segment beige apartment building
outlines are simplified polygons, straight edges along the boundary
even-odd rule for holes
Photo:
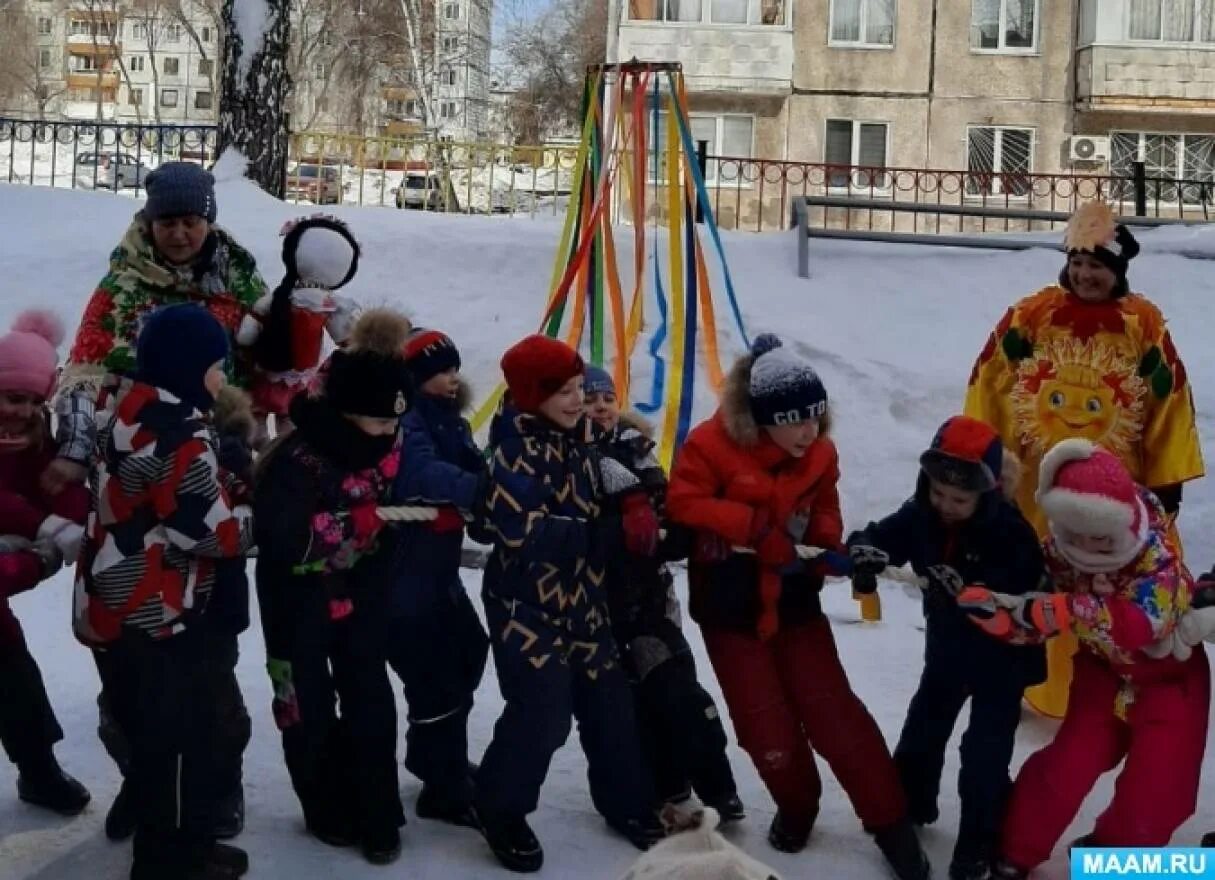
[[[693,129],[714,154],[848,166],[966,171],[966,197],[1024,195],[1003,190],[1020,184],[999,174],[1076,172],[1127,175],[1134,160],[1145,161],[1149,177],[1215,180],[1215,3],[1204,0],[613,0],[609,52],[618,60],[680,61],[687,77]],[[817,170],[833,189],[856,191],[879,179],[861,172]],[[719,184],[756,188],[756,181],[736,181],[737,162],[709,169]],[[1161,196],[1177,200],[1176,188],[1163,187]],[[1201,198],[1198,188],[1186,188],[1186,197]]]

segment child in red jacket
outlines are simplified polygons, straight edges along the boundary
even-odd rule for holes
[[[46,401],[54,389],[57,370],[56,346],[63,340],[63,327],[55,316],[40,311],[20,314],[10,333],[0,339],[0,632],[0,742],[19,771],[18,794],[23,801],[69,816],[81,813],[91,797],[82,785],[59,768],[52,746],[64,736],[50,705],[38,666],[29,651],[20,626],[9,604],[9,597],[33,587],[55,573],[66,559],[74,562],[88,509],[88,493],[83,486],[71,486],[50,497],[38,487],[42,472],[55,456]]]
[[[837,452],[828,434],[827,391],[809,363],[786,348],[773,336],[761,336],[731,371],[718,413],[691,432],[674,465],[666,502],[671,519],[701,533],[690,564],[690,614],[699,624],[742,748],[747,751],[779,807],[768,836],[776,849],[794,853],[805,847],[817,815],[821,785],[815,765],[815,751],[827,761],[899,880],[926,880],[930,868],[912,826],[896,768],[878,726],[849,685],[818,597],[824,578],[817,566],[799,563],[796,545],[806,544],[834,550],[841,546],[842,526],[837,487],[839,472]]]
[[[1199,774],[1204,754],[1210,695],[1210,669],[1200,644],[1182,659],[1156,647],[1176,630],[1191,601],[1193,583],[1168,532],[1164,508],[1151,492],[1136,486],[1118,458],[1088,440],[1070,439],[1057,444],[1042,460],[1037,498],[1050,523],[1045,555],[1057,592],[1010,596],[977,586],[964,589],[958,602],[988,633],[1012,642],[1040,641],[1071,626],[1080,641],[1066,715],[1053,741],[1026,761],[1015,783],[1003,829],[1002,859],[994,871],[999,878],[1022,878],[1047,859],[1099,777],[1122,764],[1112,802],[1080,845],[1099,847],[1162,847],[1196,808]]]

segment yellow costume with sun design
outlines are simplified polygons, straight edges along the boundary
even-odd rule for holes
[[[995,427],[1006,447],[1020,456],[1026,471],[1015,500],[1041,536],[1046,536],[1046,521],[1034,498],[1042,456],[1059,441],[1079,436],[1102,445],[1120,459],[1138,484],[1155,489],[1175,486],[1203,476],[1203,465],[1188,377],[1159,310],[1138,293],[1099,302],[1087,302],[1060,286],[1050,286],[1014,305],[998,323],[977,360],[969,382],[964,412]],[[1026,693],[1031,704],[1042,713],[1059,718],[1066,707],[1075,637],[1058,637],[1048,646],[1049,680]],[[1068,251],[1086,251],[1108,239],[1113,219],[1106,208],[1105,216],[1080,216],[1069,230]],[[1083,236],[1098,235],[1095,244]]]

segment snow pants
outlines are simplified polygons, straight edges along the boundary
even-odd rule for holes
[[[251,722],[236,673],[239,656],[239,642],[236,634],[220,626],[214,626],[205,616],[200,624],[207,644],[205,682],[205,695],[210,701],[215,723],[213,734],[214,754],[213,759],[220,804],[236,803],[243,795],[243,755],[251,737]],[[98,735],[105,749],[125,777],[129,766],[129,743],[115,719],[104,689],[98,695],[99,726]]]
[[[157,880],[185,875],[190,868],[199,865],[212,840],[214,805],[218,794],[213,759],[214,712],[210,701],[201,697],[206,691],[206,641],[197,627],[158,641],[133,628],[124,628],[121,637],[96,655],[110,709],[129,746],[126,778],[137,814],[131,880]]]
[[[19,769],[36,767],[50,759],[53,746],[63,738],[63,733],[50,704],[39,668],[22,637],[0,643],[0,742],[9,758]]]
[[[1110,805],[1097,820],[1091,836],[1095,847],[1162,847],[1196,808],[1201,766],[1205,749],[1210,696],[1210,671],[1204,651],[1199,646],[1176,678],[1170,681],[1137,684],[1125,721],[1117,716],[1114,706],[1123,680],[1102,661],[1082,649],[1076,656],[1067,712],[1053,742],[1027,759],[1014,785],[1003,830],[1002,850],[1005,860],[1027,871],[1046,861],[1099,777],[1124,761]]]
[[[471,803],[473,791],[468,771],[468,744],[467,725],[475,694],[483,675],[489,648],[488,636],[469,597],[462,589],[427,607],[424,612],[394,619],[389,627],[388,661],[402,682],[409,709],[405,767],[428,787],[433,788],[444,803],[460,807]]]
[[[784,627],[767,641],[761,641],[751,633],[707,627],[703,629],[705,643],[728,707],[740,746],[749,754],[789,829],[808,832],[818,815],[821,784],[815,760],[815,751],[824,758],[850,799],[866,830],[873,832],[895,825],[907,816],[906,802],[894,763],[878,725],[852,689],[840,661],[828,621],[821,616],[801,624]]]
[[[272,711],[281,733],[286,765],[309,827],[351,834],[358,839],[380,839],[406,823],[399,795],[396,756],[397,722],[395,702],[386,662],[387,620],[376,602],[355,601],[353,613],[340,620],[331,620],[326,591],[301,589],[295,593],[262,597],[262,624],[266,636],[268,669],[274,688]]]
[[[571,718],[577,718],[580,741],[587,760],[590,791],[595,808],[608,820],[625,821],[651,813],[655,801],[644,768],[630,687],[619,661],[616,646],[606,623],[591,633],[575,637],[563,626],[532,607],[486,595],[485,605],[499,684],[505,705],[475,779],[477,809],[484,816],[521,817],[534,812],[553,755],[565,742],[571,730]]]
[[[987,680],[958,665],[929,661],[925,666],[918,689],[912,699],[894,756],[913,819],[924,822],[934,821],[938,813],[937,803],[946,748],[965,701],[970,700],[969,722],[960,744],[961,767],[958,780],[961,814],[954,859],[974,862],[992,858],[996,853],[1004,810],[1011,784],[1009,772],[1021,711],[1024,683],[1014,672]]]

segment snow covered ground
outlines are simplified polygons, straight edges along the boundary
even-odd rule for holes
[[[726,234],[725,241],[749,332],[778,331],[816,362],[831,396],[843,465],[842,489],[846,524],[852,528],[895,507],[913,488],[916,457],[940,421],[960,407],[970,365],[1005,306],[1057,276],[1058,253],[988,254],[866,244],[811,243],[812,280],[797,279],[792,234]],[[456,339],[475,387],[486,394],[498,380],[497,362],[504,347],[537,327],[560,229],[556,221],[435,216],[422,213],[339,208],[364,243],[364,262],[351,291],[365,302],[403,305],[418,324],[442,327]],[[15,800],[13,768],[0,760],[0,880],[77,880],[126,876],[127,847],[107,843],[100,828],[119,778],[95,738],[97,681],[89,656],[71,637],[68,624],[69,578],[65,574],[14,601],[67,735],[58,756],[94,793],[95,803],[77,820],[61,820],[25,808]],[[244,637],[240,672],[256,730],[246,763],[249,826],[240,841],[252,854],[252,877],[365,878],[403,874],[421,880],[505,876],[474,833],[411,819],[397,868],[367,866],[355,853],[330,850],[305,836],[273,726],[261,638],[255,629]],[[27,305],[52,305],[71,321],[79,315],[134,207],[130,199],[110,194],[0,185],[0,329]],[[1215,349],[1208,340],[1215,279],[1210,265],[1161,251],[1215,252],[1215,232],[1180,229],[1143,235],[1145,253],[1133,263],[1132,279],[1164,309],[1192,378],[1203,438],[1215,438]],[[861,625],[845,584],[827,587],[825,601],[846,666],[858,691],[893,742],[918,676],[922,638],[918,605],[894,587],[883,587],[883,623]],[[863,835],[838,787],[826,772],[823,808],[810,848],[801,857],[778,856],[765,843],[772,806],[745,754],[733,747],[731,754],[750,817],[730,838],[789,878],[864,878],[885,876],[881,860]],[[548,852],[544,877],[607,880],[619,876],[637,855],[628,844],[610,834],[589,804],[582,756],[573,737],[555,761],[533,822]],[[280,274],[278,228],[301,209],[275,202],[244,183],[228,181],[219,188],[220,220],[253,250],[272,285]],[[1207,481],[1188,488],[1181,525],[1192,565],[1205,567],[1215,560],[1215,491]],[[947,762],[941,821],[923,835],[940,877],[945,873],[956,823],[956,751]],[[491,665],[470,725],[474,757],[486,744],[501,704]],[[1052,736],[1054,723],[1027,715],[1018,742],[1017,763]],[[1198,815],[1181,830],[1176,842],[1189,844],[1215,825],[1215,795],[1209,785]],[[1069,834],[1085,834],[1112,790],[1106,778]],[[689,626],[705,684],[718,692],[695,627]],[[410,813],[418,784],[402,770],[403,793]],[[647,388],[648,365],[638,356],[638,388]],[[696,414],[711,412],[711,396],[701,389]],[[1066,876],[1061,854],[1051,868],[1056,876]],[[477,594],[477,578],[468,572],[468,587]]]

